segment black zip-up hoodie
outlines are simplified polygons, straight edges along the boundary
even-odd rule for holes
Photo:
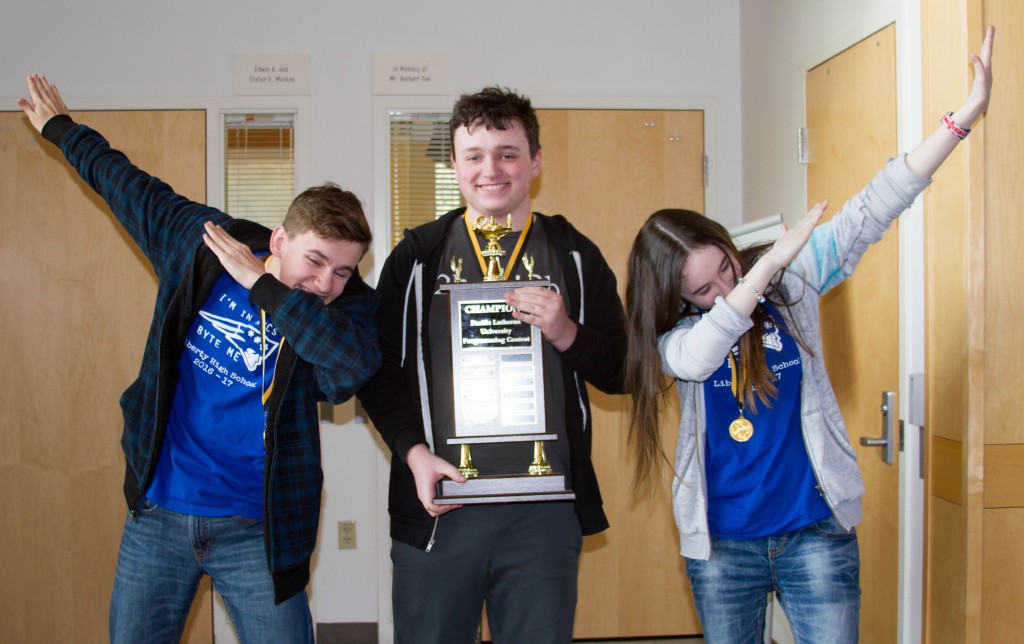
[[[429,335],[426,323],[446,237],[460,221],[465,209],[457,209],[437,220],[408,231],[385,262],[377,288],[382,298],[376,321],[383,359],[381,371],[357,394],[375,426],[393,453],[389,495],[392,539],[423,549],[428,546],[434,523],[418,499],[413,475],[403,459],[415,444],[427,444],[424,419],[430,412],[431,397]],[[585,380],[606,393],[622,393],[625,344],[623,309],[616,288],[616,278],[596,246],[562,217],[537,214],[561,264],[570,305],[569,316],[579,325],[573,344],[561,354],[564,380],[566,427],[570,450],[571,486],[576,495],[575,509],[584,535],[593,534],[608,528],[591,456],[592,433],[590,409]],[[425,382],[428,392],[421,391],[420,382]],[[575,392],[578,402],[571,399]]]

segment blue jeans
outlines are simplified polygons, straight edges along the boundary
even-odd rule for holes
[[[305,592],[300,592],[279,605],[274,605],[274,589],[265,554],[262,521],[235,516],[207,517],[180,514],[157,506],[145,499],[138,504],[136,516],[126,521],[119,553],[110,611],[110,634],[112,643],[179,642],[201,577],[210,574],[215,588],[223,598],[240,640],[245,643],[313,642],[312,621]]]
[[[710,644],[758,644],[762,642],[767,594],[773,591],[780,600],[798,643],[857,643],[860,601],[858,544],[854,530],[845,531],[834,517],[829,517],[804,528],[775,537],[747,540],[711,539],[711,559],[707,561],[686,558],[686,567],[703,627],[705,640]]]
[[[440,516],[436,525],[434,544],[429,552],[394,540],[391,553],[394,565],[393,600],[396,644],[472,644],[475,640],[485,601],[489,626],[494,643],[567,644],[571,642],[577,596],[578,560],[582,545],[581,529],[571,501],[467,506]]]

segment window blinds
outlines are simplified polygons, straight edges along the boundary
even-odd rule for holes
[[[225,114],[225,210],[232,216],[256,221],[272,229],[282,222],[295,193],[294,132],[294,114],[287,113]]]
[[[430,221],[463,204],[453,169],[450,163],[451,151],[449,136],[450,113],[391,112],[389,117],[391,243],[392,247],[402,239],[405,230]]]

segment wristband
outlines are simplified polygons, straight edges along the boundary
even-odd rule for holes
[[[763,295],[754,287],[741,276],[737,280],[737,282],[746,285],[753,293],[758,303],[763,304],[765,303],[765,299]]]
[[[955,135],[961,140],[965,139],[971,130],[969,128],[965,128],[956,123],[952,118],[953,112],[949,112],[942,118],[941,122],[943,126]]]

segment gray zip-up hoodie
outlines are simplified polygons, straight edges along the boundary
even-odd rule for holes
[[[863,190],[847,202],[837,215],[814,230],[810,240],[790,265],[783,277],[783,288],[796,303],[779,309],[787,324],[798,328],[811,353],[800,346],[803,373],[800,403],[804,444],[822,496],[840,523],[849,530],[861,521],[864,485],[822,357],[819,312],[819,297],[849,276],[868,247],[881,239],[884,232],[930,182],[908,171],[903,155],[888,162]],[[703,382],[718,368],[740,336],[753,326],[751,319],[736,312],[723,298],[717,298],[715,306],[702,316],[690,316],[680,320],[675,328],[658,338],[664,373],[677,379],[681,413],[672,492],[674,514],[680,534],[682,556],[706,560],[711,557],[707,515],[707,493],[705,477],[705,418]]]

